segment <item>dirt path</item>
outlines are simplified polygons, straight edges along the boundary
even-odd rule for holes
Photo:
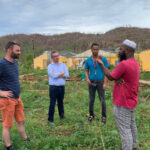
[[[25,81],[32,82],[37,81],[37,80],[39,77],[26,74],[25,75],[21,75],[20,78],[21,81]],[[81,81],[81,78],[77,77],[72,78],[74,77],[71,78],[70,76],[68,79],[67,77],[67,81]],[[142,80],[140,80],[139,83],[147,85],[150,85],[150,81]],[[45,79],[49,78],[47,77],[49,76],[45,75],[43,77],[42,75],[42,80]]]

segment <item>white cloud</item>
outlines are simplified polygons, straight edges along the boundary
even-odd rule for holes
[[[0,14],[2,14],[0,20],[0,35],[3,35],[17,33],[25,33],[29,34],[32,33],[55,34],[63,33],[68,32],[74,32],[95,33],[99,32],[102,33],[119,26],[123,26],[128,25],[140,27],[150,27],[150,23],[149,16],[150,10],[149,8],[150,4],[150,0],[117,0],[119,1],[113,0],[106,1],[104,0],[62,0],[64,1],[56,0],[41,0],[43,1],[33,0],[29,1],[25,0],[18,1],[8,0],[0,0]]]

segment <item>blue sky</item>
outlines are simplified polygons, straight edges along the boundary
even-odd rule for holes
[[[30,34],[37,33],[49,35],[64,33],[69,32],[95,33],[103,33],[114,28],[122,26],[133,26],[145,28],[150,28],[150,16],[149,18],[150,10],[150,0],[40,0],[0,0],[0,15],[1,13],[0,22],[0,36],[11,34],[16,34],[21,33]]]

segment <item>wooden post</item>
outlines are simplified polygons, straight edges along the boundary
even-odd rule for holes
[[[34,40],[32,38],[32,44],[33,48],[32,46],[33,54],[33,58],[35,58],[35,53],[34,44]]]

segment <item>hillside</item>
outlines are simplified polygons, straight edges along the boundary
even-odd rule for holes
[[[35,56],[39,55],[41,53],[45,50],[57,50],[61,51],[66,50],[64,51],[80,52],[84,51],[90,48],[91,43],[94,42],[98,42],[102,48],[105,48],[114,49],[119,46],[122,41],[127,38],[133,40],[137,43],[137,50],[139,51],[143,50],[148,49],[150,48],[150,29],[139,28],[133,27],[121,27],[109,31],[104,34],[93,34],[73,33],[69,33],[58,35],[48,36],[50,35],[30,34],[32,35],[19,34],[9,35],[0,37],[0,49],[4,51],[4,47],[6,43],[10,40],[16,41],[22,45],[23,54],[24,53],[32,52],[33,46],[34,43],[35,55]]]

